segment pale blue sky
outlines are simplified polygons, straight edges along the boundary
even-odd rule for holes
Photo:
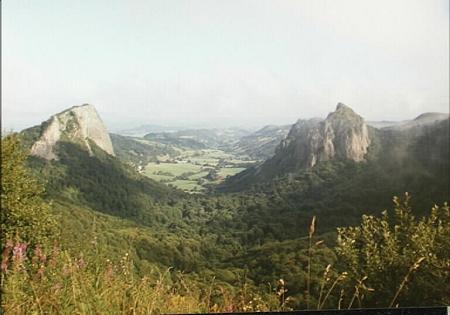
[[[94,104],[111,130],[146,123],[194,125],[205,127],[294,123],[298,118],[322,116],[333,110],[337,102],[344,102],[369,120],[397,120],[411,118],[425,111],[449,112],[449,9],[447,0],[305,0],[203,1],[85,0],[77,1],[55,0],[4,0],[2,4],[2,115],[3,129],[19,129],[40,123],[51,115],[73,105],[88,103]]]

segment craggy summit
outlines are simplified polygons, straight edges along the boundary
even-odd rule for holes
[[[112,143],[108,132],[103,122],[99,116],[94,106],[89,104],[85,104],[80,106],[74,106],[60,113],[54,115],[48,120],[41,125],[42,129],[40,137],[33,145],[31,149],[31,154],[48,160],[57,159],[54,148],[58,141],[65,141],[74,142],[86,147],[90,154],[93,154],[90,142],[91,141],[110,155],[114,155]]]

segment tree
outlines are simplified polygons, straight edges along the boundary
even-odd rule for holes
[[[450,282],[448,280],[450,276],[450,212],[449,207],[446,203],[442,207],[434,206],[429,216],[418,220],[412,214],[410,206],[410,196],[405,193],[405,199],[394,198],[394,214],[393,219],[385,210],[380,218],[364,215],[360,227],[338,228],[338,242],[336,250],[353,280],[352,284],[356,284],[355,291],[359,298],[366,294],[365,306],[385,306],[406,305],[410,306],[429,305],[449,305]]]
[[[1,227],[2,232],[1,239],[3,245],[7,239],[12,239],[19,238],[21,242],[25,242],[30,245],[43,244],[49,241],[54,235],[56,231],[56,222],[53,216],[50,212],[50,207],[49,203],[43,200],[44,187],[37,180],[26,166],[27,153],[21,146],[18,135],[14,134],[3,138],[1,142]]]

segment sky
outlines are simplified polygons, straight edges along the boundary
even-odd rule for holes
[[[80,1],[58,0],[2,0],[2,130],[18,130],[41,123],[52,115],[74,105],[89,103],[94,105],[110,130],[117,130],[147,124],[205,127],[255,127],[270,124],[290,124],[301,118],[324,117],[342,101],[368,120],[400,120],[413,118],[424,112],[449,112],[449,0],[160,0],[86,0]]]

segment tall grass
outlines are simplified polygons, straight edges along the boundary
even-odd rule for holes
[[[275,291],[262,295],[251,292],[245,294],[241,291],[236,292],[213,280],[206,288],[186,278],[180,273],[175,274],[176,284],[173,280],[173,271],[169,269],[161,273],[155,278],[137,276],[127,253],[119,261],[113,262],[108,259],[102,260],[96,253],[85,255],[74,255],[56,246],[45,254],[41,248],[28,249],[25,243],[8,241],[3,248],[1,269],[2,307],[4,314],[145,314],[180,313],[232,312],[241,311],[265,311],[281,308]]]

